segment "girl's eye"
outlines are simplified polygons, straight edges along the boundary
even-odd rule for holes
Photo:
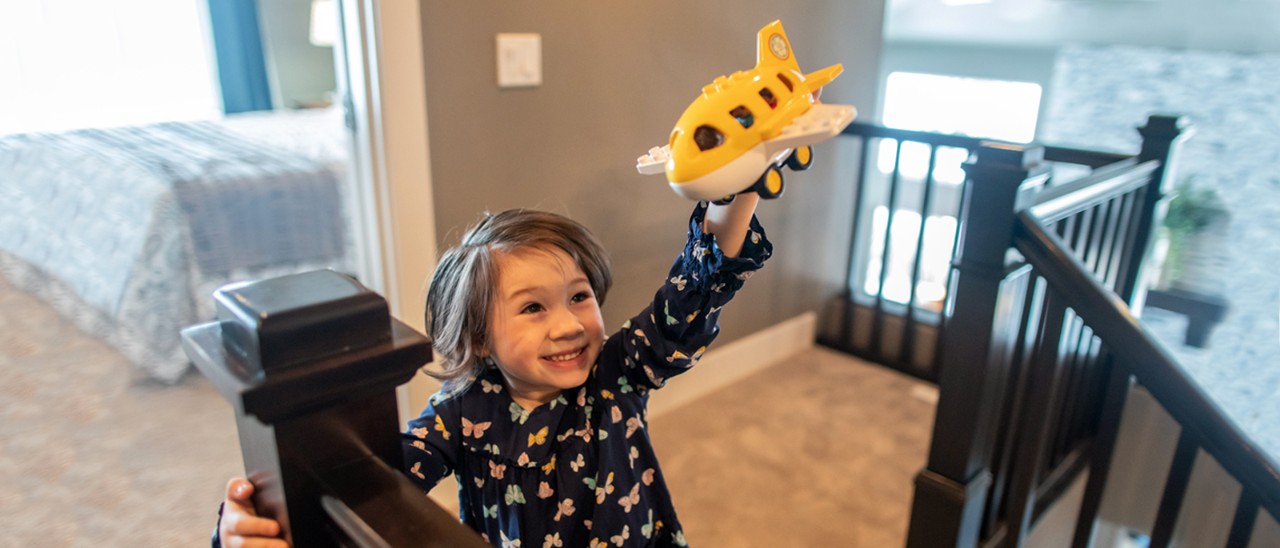
[[[527,305],[521,309],[521,313],[525,313],[525,314],[541,312],[544,309],[541,304],[536,303],[532,303]]]
[[[591,293],[583,291],[585,292],[580,292],[576,294],[572,297],[572,302],[577,303],[583,302],[591,298]]]

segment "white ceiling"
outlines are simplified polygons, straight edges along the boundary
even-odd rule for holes
[[[1280,52],[1280,3],[1275,0],[988,0],[887,0],[885,36],[887,41],[926,42],[1053,47],[1067,43],[1136,45],[1188,49],[1252,52]]]

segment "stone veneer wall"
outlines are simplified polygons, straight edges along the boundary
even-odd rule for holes
[[[1202,350],[1181,346],[1181,319],[1161,310],[1149,309],[1143,314],[1145,322],[1232,418],[1278,461],[1280,456],[1280,367],[1280,109],[1280,54],[1244,54],[1131,47],[1069,47],[1060,50],[1048,98],[1050,102],[1041,129],[1042,142],[1136,153],[1141,140],[1135,129],[1152,113],[1174,113],[1187,116],[1195,128],[1195,135],[1184,145],[1174,180],[1194,177],[1195,184],[1215,187],[1231,215],[1226,259],[1215,274],[1217,290],[1230,301],[1230,312],[1212,334],[1207,348]]]

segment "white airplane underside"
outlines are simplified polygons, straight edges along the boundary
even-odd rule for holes
[[[682,182],[669,182],[670,187],[678,194],[690,200],[709,201],[721,199],[746,190],[742,181],[749,181],[752,185],[761,176],[770,165],[783,161],[790,153],[790,149],[784,149],[779,156],[771,159],[766,154],[766,144],[762,143],[714,171],[696,179]]]

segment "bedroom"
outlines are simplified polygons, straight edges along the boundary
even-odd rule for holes
[[[325,267],[363,275],[349,175],[351,139],[337,95],[334,46],[338,15],[334,3],[302,0],[263,2],[162,2],[139,0],[112,3],[61,1],[5,4],[2,56],[14,83],[0,92],[0,156],[8,174],[2,193],[11,210],[0,228],[4,274],[17,285],[55,303],[84,330],[107,340],[148,376],[165,383],[177,382],[188,369],[172,332],[211,313],[206,295],[228,281]]]

